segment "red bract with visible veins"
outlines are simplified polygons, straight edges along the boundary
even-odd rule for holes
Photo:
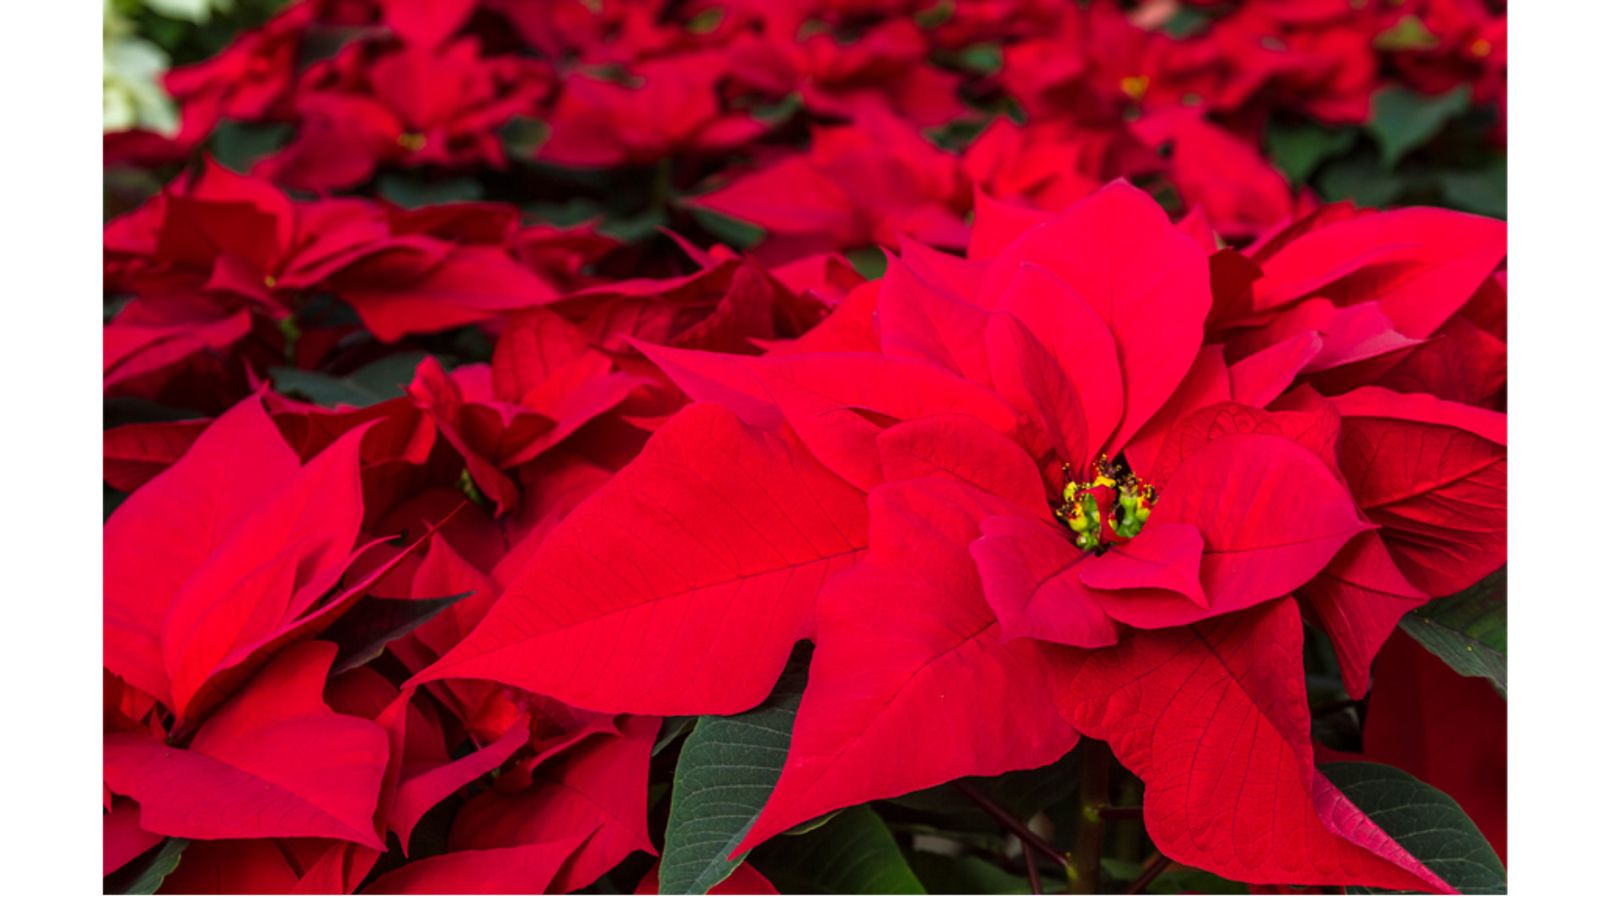
[[[1429,233],[1381,251],[1379,270],[1293,225],[1261,256],[1345,278],[1326,309],[1275,331],[1262,352],[1231,361],[1229,347],[1305,304],[1324,278],[1257,280],[1255,301],[1214,298],[1211,253],[1136,189],[1117,183],[1054,216],[982,204],[967,260],[907,242],[883,281],[842,301],[840,323],[765,359],[645,346],[640,349],[697,404],[666,423],[634,462],[561,524],[477,629],[419,679],[485,677],[600,709],[646,713],[723,712],[750,707],[773,681],[797,638],[811,636],[817,647],[783,777],[740,849],[839,807],[976,775],[1040,766],[1068,751],[1080,732],[1105,740],[1147,787],[1148,821],[1158,847],[1177,860],[1246,881],[1437,889],[1443,884],[1314,771],[1301,666],[1298,592],[1331,630],[1354,686],[1399,614],[1441,591],[1503,561],[1503,421],[1500,413],[1369,388],[1326,400],[1307,383],[1321,368],[1410,345],[1336,313],[1370,303],[1407,329],[1427,328],[1432,307],[1452,308],[1449,286],[1486,275],[1432,258]],[[1467,229],[1472,217],[1400,212],[1439,230]],[[1409,430],[1389,454],[1366,451],[1393,429]],[[1445,465],[1441,478],[1417,478],[1417,470]],[[1446,277],[1425,294],[1413,284]]]
[[[1506,230],[1502,221],[1435,208],[1364,209],[1318,197],[1368,191],[1490,208],[1504,134],[1506,18],[1499,0],[605,0],[300,0],[218,50],[211,42],[255,14],[218,9],[202,24],[139,12],[108,20],[108,117],[161,120],[145,79],[155,67],[180,116],[177,134],[107,133],[103,860],[108,889],[158,879],[163,892],[430,893],[655,892],[681,874],[694,762],[718,730],[692,718],[792,712],[783,767],[719,766],[714,787],[771,792],[731,841],[706,842],[735,867],[711,894],[796,888],[851,821],[830,814],[896,797],[892,841],[932,822],[926,801],[967,779],[1083,768],[1072,888],[1121,883],[1093,822],[1138,814],[1156,863],[1128,887],[1166,891],[1195,870],[1271,893],[1348,889],[1447,892],[1453,874],[1383,829],[1317,765],[1345,758],[1392,764],[1457,797],[1504,856],[1503,703],[1396,632],[1433,598],[1492,589],[1506,562]],[[919,842],[893,874],[1007,878]],[[1400,134],[1386,114],[1411,102],[1428,112]],[[804,660],[803,694],[773,691]]]

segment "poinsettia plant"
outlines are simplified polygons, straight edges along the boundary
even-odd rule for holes
[[[591,2],[305,0],[224,8],[187,22],[159,4],[117,6],[117,32],[161,47],[172,127],[118,126],[106,134],[105,320],[104,873],[108,892],[555,893],[1503,892],[1505,887],[1506,278],[1504,5],[1475,0],[1375,3],[990,0]]]

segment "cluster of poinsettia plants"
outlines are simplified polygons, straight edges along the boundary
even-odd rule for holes
[[[174,119],[106,132],[103,866],[108,892],[669,893],[1504,891],[1505,881],[1506,240],[1504,218],[1505,4],[1476,0],[425,0],[237,1],[199,27],[130,1],[107,9],[172,57],[156,86]]]

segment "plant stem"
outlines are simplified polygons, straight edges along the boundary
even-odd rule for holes
[[[1036,895],[1042,894],[1042,888],[1038,869],[1033,855],[1033,851],[1029,844],[1023,842],[1022,850],[1026,866],[1029,885],[1032,893]]]
[[[1105,821],[1101,811],[1109,805],[1111,755],[1108,746],[1101,742],[1084,739],[1081,744],[1083,752],[1080,762],[1080,817],[1072,857],[1076,864],[1069,874],[1069,892],[1076,894],[1097,894],[1102,851],[1105,833]]]
[[[1143,872],[1128,887],[1124,893],[1131,894],[1138,894],[1150,885],[1170,864],[1171,859],[1158,852],[1147,865]]]
[[[970,785],[957,781],[952,785],[1009,831],[1016,835],[1022,842],[1063,868],[1070,869],[1070,861],[1067,855],[1056,849],[1029,828],[989,798]]]

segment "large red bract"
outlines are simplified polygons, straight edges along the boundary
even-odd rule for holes
[[[177,63],[152,85],[181,124],[107,133],[103,858],[108,891],[142,882],[181,892],[707,892],[1181,889],[1195,872],[1267,890],[1307,886],[1455,892],[1461,871],[1320,767],[1334,759],[1389,763],[1454,796],[1503,857],[1504,763],[1504,673],[1442,664],[1408,636],[1436,598],[1504,610],[1494,576],[1506,564],[1506,225],[1491,199],[1504,152],[1505,15],[1492,0],[1397,0],[1392,3],[828,0],[774,2],[299,0],[203,59],[172,16],[111,10],[107,41],[164,40]],[[729,723],[754,725],[751,762],[687,771]],[[244,21],[217,4],[218,34]],[[1397,129],[1390,104],[1420,111]]]

